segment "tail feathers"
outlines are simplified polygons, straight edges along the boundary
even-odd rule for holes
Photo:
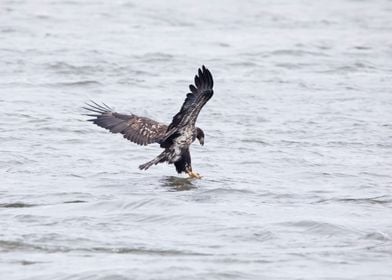
[[[153,165],[155,165],[161,162],[164,162],[165,160],[165,156],[163,153],[161,154],[154,159],[146,163],[139,166],[139,169],[143,170],[147,170],[149,168]]]
[[[158,164],[157,163],[155,160],[155,159],[139,166],[139,169],[142,170],[146,170],[154,164]]]

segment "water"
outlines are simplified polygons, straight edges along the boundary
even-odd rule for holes
[[[169,4],[162,1],[63,1],[4,1],[0,1],[0,174],[0,274],[2,279],[334,279],[392,279],[392,160],[392,106],[391,89],[392,67],[392,1],[378,1],[187,1],[179,0]],[[176,174],[173,166],[160,165],[143,172],[136,167],[161,153],[159,146],[140,147],[87,122],[81,107],[90,99],[110,105],[120,112],[130,112],[168,122],[180,107],[193,76],[202,63],[209,67],[215,78],[215,95],[201,112],[198,124],[206,132],[206,145],[192,145],[193,168],[205,178],[191,181]]]

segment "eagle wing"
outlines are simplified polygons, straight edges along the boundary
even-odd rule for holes
[[[194,126],[196,122],[198,116],[200,112],[203,107],[213,95],[213,78],[209,70],[203,65],[201,69],[199,67],[197,74],[194,79],[194,85],[188,85],[191,92],[187,94],[186,98],[179,112],[174,116],[172,121],[168,128],[165,136],[161,143],[161,147],[166,147],[171,138],[178,133],[179,128],[190,125]]]
[[[123,137],[139,145],[147,145],[153,143],[159,143],[164,137],[167,130],[167,125],[155,121],[146,117],[142,117],[132,114],[128,115],[114,112],[107,104],[100,105],[92,101],[86,107],[82,107],[90,112],[87,116],[93,117],[93,119],[88,119],[93,123],[108,130],[113,133],[121,133]]]

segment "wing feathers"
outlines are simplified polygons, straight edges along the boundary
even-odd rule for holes
[[[169,126],[169,130],[174,128],[179,125],[185,125],[190,122],[194,124],[200,111],[207,101],[212,97],[213,93],[213,79],[211,74],[209,70],[203,65],[201,69],[198,69],[198,75],[195,76],[194,81],[194,85],[189,85],[190,93],[188,93],[179,113],[174,116],[172,122]]]
[[[168,128],[166,134],[161,142],[161,147],[167,147],[171,145],[173,137],[175,139],[176,132],[182,127],[189,125],[194,126],[198,116],[200,112],[203,107],[213,95],[213,79],[211,74],[209,70],[203,65],[201,69],[199,67],[197,74],[194,79],[194,85],[188,85],[191,92],[186,95],[186,98],[179,112],[174,116],[172,121]]]
[[[184,102],[179,112],[174,116],[170,125],[168,126],[145,117],[141,117],[131,114],[129,115],[117,113],[105,103],[99,104],[91,100],[83,108],[88,111],[87,116],[92,117],[89,121],[114,133],[122,133],[123,137],[135,143],[142,145],[146,145],[152,143],[160,143],[162,148],[169,145],[172,138],[178,136],[180,128],[189,125],[194,126],[200,111],[203,107],[213,95],[213,78],[209,70],[204,65],[198,69],[197,74],[194,78],[194,84],[189,85],[190,93],[188,93]]]
[[[189,84],[189,88],[192,93],[195,94],[197,93],[197,90],[195,86],[191,84],[190,86]]]
[[[121,133],[127,139],[140,145],[146,145],[152,143],[159,143],[164,136],[167,129],[166,125],[145,117],[140,117],[132,114],[130,115],[115,113],[110,107],[103,103],[103,105],[98,104],[91,100],[84,109],[90,111],[86,115],[94,118],[88,120],[95,124],[108,130],[113,133]]]

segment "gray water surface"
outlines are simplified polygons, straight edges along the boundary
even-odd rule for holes
[[[203,1],[76,1],[58,0],[22,1],[2,0],[0,7],[0,279],[268,279],[392,279],[392,91],[392,1],[372,1],[337,0],[327,1]],[[105,103],[124,113],[134,113],[168,123],[180,107],[197,70],[203,64],[209,67],[215,79],[215,94],[199,115],[198,124],[206,133],[205,147],[194,144],[191,151],[194,170],[205,177],[201,180],[189,180],[176,174],[174,167],[163,164],[142,172],[136,167],[156,156],[161,150],[158,145],[138,146],[87,122],[82,106],[89,99]]]

